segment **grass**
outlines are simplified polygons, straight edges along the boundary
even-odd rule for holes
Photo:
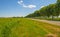
[[[52,20],[52,18],[42,17],[44,18],[40,17],[33,17],[36,19],[48,20]],[[53,18],[53,21],[60,21],[60,17],[56,18]]]
[[[53,21],[60,21],[60,18],[54,18]],[[53,20],[51,18],[47,18],[47,20]]]
[[[0,37],[44,37],[49,34],[53,34],[54,35],[55,34],[59,37],[60,37],[60,26],[53,25],[46,23],[33,20],[24,18],[0,18]]]

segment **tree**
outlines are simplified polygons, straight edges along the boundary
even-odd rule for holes
[[[46,6],[42,8],[41,7],[40,12],[41,16],[45,16],[43,17],[47,16],[49,19],[50,15],[49,8],[50,10],[49,6]]]
[[[60,0],[57,0],[56,5],[56,13],[57,11],[56,15],[57,13],[57,18],[60,14]]]
[[[36,17],[39,17],[40,15],[40,14],[39,10],[37,10],[32,14]]]
[[[51,4],[49,5],[48,6],[48,10],[50,14],[51,17],[52,15],[52,21],[55,15],[56,17],[56,4]]]
[[[49,18],[51,16],[52,16],[52,20],[53,20],[55,15],[56,16],[58,17],[60,14],[60,0],[56,0],[58,1],[54,4],[49,4],[49,5],[42,8],[38,10],[34,11],[34,13],[28,15],[28,17],[36,17],[43,16],[43,17],[47,16]]]
[[[39,17],[40,15],[40,14],[39,10],[35,10],[37,11],[33,11],[35,12],[26,16],[27,17]]]
[[[46,6],[44,7],[39,10],[40,14],[40,15],[45,17],[46,15]]]

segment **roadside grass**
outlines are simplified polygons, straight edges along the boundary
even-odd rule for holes
[[[0,37],[44,37],[48,34],[55,34],[59,36],[57,37],[60,37],[60,26],[58,26],[46,23],[33,20],[24,18],[0,18]]]
[[[32,17],[36,19],[48,20],[52,20],[52,18],[42,17]],[[58,18],[53,18],[53,21],[60,21],[60,17]]]
[[[60,21],[60,18],[54,18],[53,21]],[[52,18],[46,18],[46,20],[52,20]]]

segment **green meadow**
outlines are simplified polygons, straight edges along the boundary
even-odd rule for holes
[[[47,37],[48,34],[53,34],[55,36],[60,37],[60,26],[58,26],[46,23],[33,20],[25,18],[0,18],[0,37]]]

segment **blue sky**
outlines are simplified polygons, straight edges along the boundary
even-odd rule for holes
[[[36,10],[40,9],[42,7],[56,2],[56,0],[0,0],[0,17],[7,17],[20,16],[26,16],[26,15],[31,13],[35,11]]]

